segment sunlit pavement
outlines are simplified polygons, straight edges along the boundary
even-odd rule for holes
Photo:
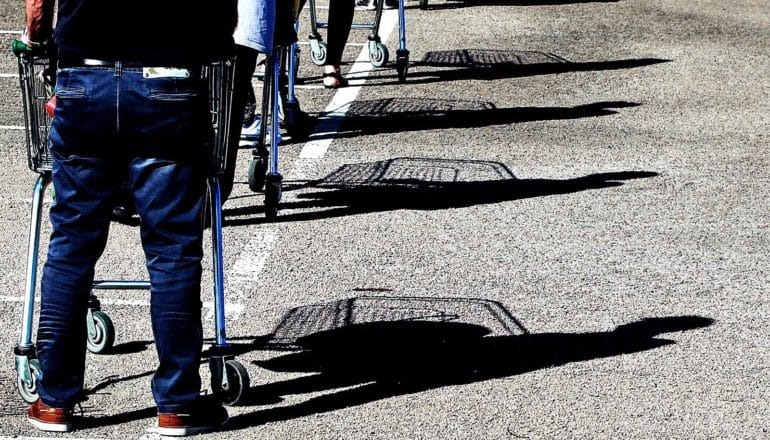
[[[361,81],[337,93],[319,88],[321,69],[310,63],[310,46],[302,45],[300,103],[315,118],[330,110],[309,140],[290,139],[280,150],[286,190],[277,222],[265,222],[262,194],[251,193],[246,182],[251,151],[241,150],[234,194],[225,206],[225,271],[229,312],[228,331],[252,382],[245,404],[232,408],[229,429],[210,438],[314,439],[619,438],[767,438],[770,353],[767,334],[770,204],[768,200],[769,20],[765,2],[543,1],[432,1],[425,11],[408,2],[407,33],[411,64],[405,84],[399,83],[393,63],[374,69],[365,61],[353,67],[368,33],[352,32],[343,69]],[[7,50],[0,60],[0,162],[3,316],[0,436],[42,436],[24,421],[25,406],[16,390],[13,351],[20,325],[33,175],[27,165],[15,58]],[[112,354],[89,355],[82,428],[70,438],[153,438],[154,408],[148,384],[156,361],[145,292],[114,291],[99,294],[118,331]],[[136,227],[115,224],[97,274],[100,279],[141,279],[146,276]],[[23,11],[19,2],[1,0],[1,31],[20,31]],[[205,272],[203,302],[211,302],[211,272]],[[210,304],[204,306],[208,338],[213,336]],[[386,41],[395,60],[397,31]],[[387,11],[384,27],[393,27],[395,11]],[[16,34],[5,32],[0,37],[6,48]],[[305,11],[299,37],[309,34]]]

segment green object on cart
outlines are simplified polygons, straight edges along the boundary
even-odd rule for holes
[[[22,41],[18,39],[14,39],[12,42],[12,51],[16,56],[23,54],[29,54],[33,53],[33,48]]]

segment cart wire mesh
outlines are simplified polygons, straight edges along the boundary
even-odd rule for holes
[[[22,52],[18,57],[19,76],[22,98],[27,149],[28,165],[31,170],[38,173],[51,172],[52,162],[49,145],[49,136],[52,118],[46,112],[46,104],[53,95],[55,66],[50,58]],[[213,134],[211,153],[212,172],[218,175],[224,171],[228,145],[229,122],[232,112],[233,80],[233,60],[222,60],[203,66],[201,76],[208,82],[209,104]]]
[[[53,69],[49,58],[28,54],[20,54],[18,58],[19,75],[22,97],[27,149],[28,166],[33,171],[40,173],[50,171],[52,166],[52,161],[49,148],[49,133],[51,122],[51,118],[46,111],[46,104],[53,94]]]
[[[216,175],[220,175],[225,171],[230,127],[230,120],[233,110],[234,65],[232,60],[228,59],[210,63],[203,68],[202,77],[208,81],[209,101],[213,131],[212,160],[212,172]]]

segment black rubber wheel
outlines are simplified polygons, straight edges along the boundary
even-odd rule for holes
[[[389,53],[388,49],[386,45],[380,42],[379,42],[374,46],[374,50],[370,50],[370,60],[371,64],[375,67],[382,67],[387,64],[389,57]]]
[[[219,401],[226,405],[236,405],[243,401],[249,389],[250,383],[248,372],[244,366],[239,362],[235,360],[226,360],[225,367],[228,383],[226,388],[224,388],[220,378],[212,377],[212,389],[215,396]]]
[[[292,103],[286,103],[284,111],[284,125],[288,134],[295,140],[307,138],[311,130],[310,123],[311,123],[309,115],[301,110],[299,101],[296,100]]]
[[[262,192],[264,188],[268,165],[266,157],[255,157],[252,161],[249,167],[248,174],[248,180],[249,188],[254,192]]]
[[[313,45],[311,45],[311,51],[310,56],[311,60],[314,64],[318,66],[322,66],[326,64],[327,52],[327,47],[325,42],[319,41],[318,44],[318,50],[313,50]]]
[[[280,175],[278,176],[268,176],[268,180],[265,189],[265,215],[268,220],[273,220],[277,218],[278,212],[278,206],[282,197],[282,179]]]
[[[87,340],[87,349],[91,352],[97,354],[103,353],[111,349],[114,343],[115,335],[115,331],[113,323],[109,316],[100,311],[92,311],[93,323],[93,331],[88,331]]]
[[[399,82],[405,82],[407,76],[409,65],[409,53],[407,52],[398,51],[397,56],[396,62],[396,66],[397,74]]]
[[[41,370],[39,359],[30,359],[28,360],[31,376],[32,374],[32,379],[30,383],[24,380],[19,375],[17,378],[17,388],[23,400],[30,404],[34,403],[38,398],[38,395],[36,387],[36,382]]]
[[[427,8],[428,4],[428,0],[419,0],[419,8],[421,9],[423,9]]]

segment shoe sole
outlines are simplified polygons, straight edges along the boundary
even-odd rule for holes
[[[215,431],[221,428],[229,421],[229,417],[223,421],[221,425],[217,426],[197,427],[180,427],[176,428],[166,427],[157,427],[156,431],[159,435],[164,436],[180,437],[187,436],[195,435]]]
[[[28,417],[28,421],[35,427],[40,430],[47,432],[69,432],[73,430],[72,424],[47,423],[34,418]]]

